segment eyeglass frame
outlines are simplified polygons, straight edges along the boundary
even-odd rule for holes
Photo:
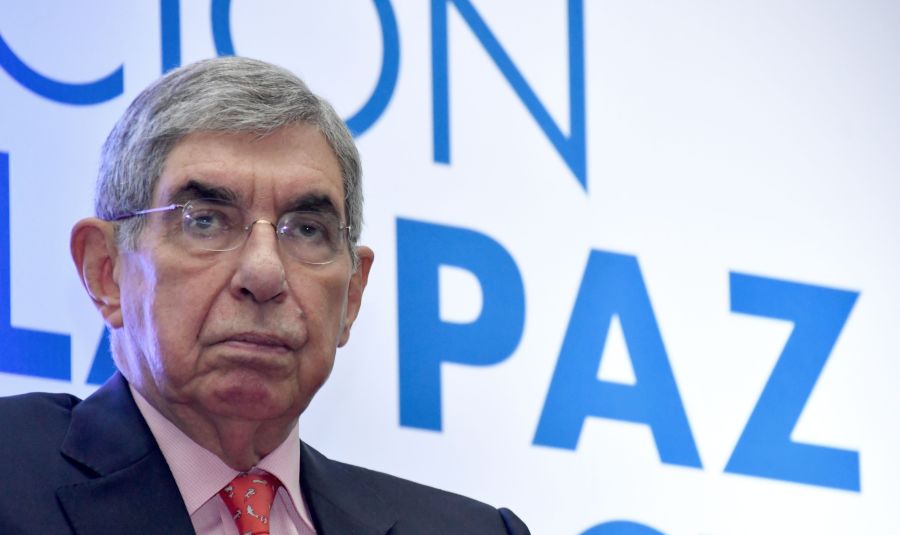
[[[120,213],[108,221],[113,222],[123,221],[134,217],[158,213],[168,212],[181,209],[183,214],[184,209],[193,202],[204,201],[233,206],[246,214],[247,210],[240,206],[225,200],[210,198],[197,198],[181,203],[174,203],[164,206]],[[283,234],[278,231],[278,223],[285,214],[293,212],[300,213],[316,213],[311,211],[295,210],[281,215],[274,223],[264,218],[257,219],[240,227],[245,233],[245,238],[232,248],[219,250],[211,249],[202,249],[208,252],[225,252],[235,250],[243,246],[250,234],[251,229],[258,223],[265,223],[272,226],[279,243]],[[339,255],[337,248],[333,259],[323,262],[312,262],[293,257],[300,262],[309,265],[317,266],[330,264],[336,261]],[[353,226],[340,224],[337,229],[339,234],[350,243],[350,231]]]

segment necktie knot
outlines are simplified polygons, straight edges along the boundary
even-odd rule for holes
[[[269,516],[276,492],[281,485],[277,478],[267,473],[242,473],[237,476],[218,493],[230,511],[240,534],[269,535]]]

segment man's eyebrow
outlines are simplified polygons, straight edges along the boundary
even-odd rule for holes
[[[289,206],[288,211],[304,211],[329,213],[339,218],[339,212],[337,208],[328,196],[323,194],[310,193],[294,200]]]
[[[182,204],[191,200],[203,198],[237,203],[238,199],[238,195],[232,190],[226,187],[216,186],[193,179],[191,179],[185,184],[173,192],[169,197],[169,203]]]

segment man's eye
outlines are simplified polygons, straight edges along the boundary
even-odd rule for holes
[[[297,231],[300,235],[305,237],[312,238],[318,237],[323,234],[323,230],[320,225],[314,222],[305,222],[300,225]]]
[[[290,228],[292,237],[308,239],[317,239],[325,237],[327,233],[320,222],[309,220],[295,220]]]
[[[205,236],[214,235],[226,231],[230,226],[230,222],[228,216],[222,211],[211,209],[205,209],[203,210],[193,211],[189,214],[186,214],[184,224],[186,230],[193,235],[200,236]]]
[[[311,215],[298,213],[288,214],[279,229],[280,233],[288,238],[312,244],[329,244],[332,238],[329,224],[321,218]]]

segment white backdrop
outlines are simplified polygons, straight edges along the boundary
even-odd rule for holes
[[[900,3],[873,0],[716,2],[445,0],[346,0],[331,2],[285,0],[37,1],[0,3],[0,183],[0,214],[0,395],[39,390],[89,394],[109,368],[100,340],[103,326],[76,278],[67,250],[70,225],[90,213],[100,144],[133,96],[168,67],[227,52],[265,59],[292,69],[334,104],[356,130],[365,168],[366,219],[363,239],[377,254],[361,317],[327,384],[301,419],[301,436],[328,455],[514,508],[536,534],[900,533],[900,482],[896,341],[900,317],[898,184],[900,124]]]

